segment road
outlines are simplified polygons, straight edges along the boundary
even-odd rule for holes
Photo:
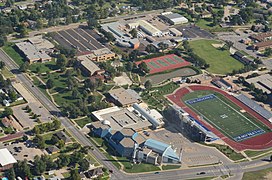
[[[60,110],[34,85],[29,78],[25,74],[21,73],[16,73],[17,80],[24,85],[29,92],[33,94],[35,98],[43,104],[49,111],[53,115],[58,116],[63,125],[79,143],[85,146],[93,146],[94,150],[89,152],[94,155],[99,162],[109,169],[113,170],[115,172],[111,175],[111,179],[125,180],[129,179],[148,180],[157,179],[155,180],[176,179],[181,179],[196,178],[212,176],[216,176],[239,173],[258,170],[265,168],[272,167],[272,163],[267,162],[260,159],[252,161],[247,162],[243,162],[239,164],[231,163],[217,166],[201,167],[192,168],[169,171],[160,172],[159,174],[155,174],[154,172],[138,174],[126,174],[119,170],[100,152],[98,148],[89,141],[88,138],[79,131],[68,118],[62,116]],[[14,72],[18,71],[18,65],[0,48],[0,60],[4,62],[8,68]],[[203,175],[197,175],[198,172],[207,172]],[[263,158],[268,160],[268,157]]]

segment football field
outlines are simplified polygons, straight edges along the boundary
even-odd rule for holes
[[[236,141],[242,141],[249,138],[257,136],[261,134],[266,133],[266,129],[263,124],[259,123],[256,119],[245,112],[241,112],[239,107],[233,103],[229,102],[226,98],[222,97],[215,93],[208,91],[195,91],[184,96],[183,100],[189,108],[190,108],[198,114],[200,119],[204,120],[223,133],[223,134]]]

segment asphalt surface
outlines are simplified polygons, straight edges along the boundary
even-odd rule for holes
[[[199,28],[198,26],[190,25],[181,25],[183,26],[179,26],[175,28],[177,29],[183,33],[183,37],[186,38],[191,39],[198,38],[213,39],[215,36],[209,32]]]

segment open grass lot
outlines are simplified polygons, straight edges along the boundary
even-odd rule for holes
[[[269,169],[266,169],[258,171],[248,172],[244,173],[242,180],[259,180],[270,179],[268,176],[266,179],[266,175],[267,177],[269,173],[271,178],[271,176],[272,168],[267,168]]]
[[[87,124],[93,122],[91,118],[87,117],[82,119],[76,120],[74,121],[82,128]]]
[[[23,64],[24,62],[24,58],[18,53],[17,53],[13,47],[13,44],[8,44],[2,47],[2,49],[16,62],[19,66]]]
[[[236,141],[241,141],[267,132],[267,127],[263,124],[262,124],[257,120],[253,117],[249,117],[240,112],[240,108],[233,103],[229,103],[231,102],[226,100],[221,94],[221,98],[217,93],[210,91],[195,91],[184,96],[182,100],[193,110],[198,114],[206,121],[216,128],[224,134],[229,137]],[[211,96],[209,95],[214,94]]]
[[[231,57],[229,52],[230,51],[217,49],[211,45],[214,44],[219,44],[222,42],[218,41],[201,39],[203,40],[199,40],[191,41],[189,42],[190,46],[193,50],[195,54],[204,59],[210,66],[207,70],[212,73],[219,74],[225,74],[230,73],[234,70],[238,70],[242,68],[243,68],[243,64],[238,61],[232,57]]]
[[[143,100],[151,106],[149,107],[160,109],[162,109],[164,105],[168,105],[169,102],[165,99],[163,95],[169,94],[173,92],[173,91],[179,87],[180,86],[172,82],[169,83],[162,86],[152,88],[149,92],[143,92],[141,95]]]
[[[205,30],[212,32],[223,32],[232,31],[232,29],[230,28],[223,28],[218,25],[214,26],[213,27],[212,20],[212,19],[207,18],[205,19],[201,19],[196,22],[196,25]]]

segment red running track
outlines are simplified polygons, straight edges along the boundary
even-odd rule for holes
[[[222,133],[211,125],[205,121],[201,120],[195,112],[185,105],[181,99],[184,95],[190,93],[190,92],[186,87],[178,89],[174,94],[172,94],[167,96],[171,101],[182,108],[191,115],[198,120],[215,134],[230,146],[238,151],[241,151],[249,149],[252,150],[257,150],[266,149],[272,147],[272,132],[270,132],[254,137],[248,139],[240,142],[237,142],[229,138]],[[217,92],[223,95],[229,99],[238,106],[270,128],[272,128],[272,124],[253,110],[248,107],[238,100],[233,96],[222,90],[214,87],[208,86],[196,85],[192,85],[187,87],[194,91],[203,90],[209,90]]]

